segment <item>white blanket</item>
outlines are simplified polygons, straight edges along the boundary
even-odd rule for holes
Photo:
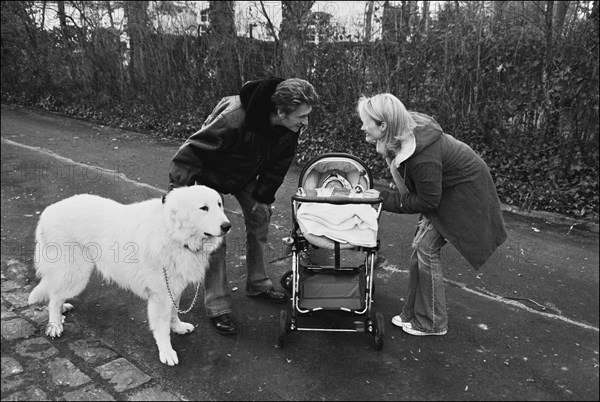
[[[377,212],[371,205],[365,204],[350,204],[338,205],[323,203],[309,203],[304,203],[298,208],[297,215],[297,219],[301,229],[304,233],[308,233],[318,236],[324,236],[330,239],[344,244],[349,243],[356,246],[373,247],[377,245],[378,216]]]

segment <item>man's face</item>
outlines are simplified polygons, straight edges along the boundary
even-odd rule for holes
[[[281,124],[285,127],[294,132],[298,132],[302,128],[307,126],[309,121],[308,117],[312,110],[312,106],[311,106],[302,102],[295,110],[288,114],[284,114],[281,118]]]

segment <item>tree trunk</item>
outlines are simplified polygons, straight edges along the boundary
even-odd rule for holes
[[[557,37],[561,37],[562,28],[563,28],[566,16],[569,6],[569,1],[556,1],[556,12],[554,16],[554,30]]]
[[[383,6],[382,29],[382,36],[385,43],[390,44],[396,44],[402,41],[402,35],[401,31],[402,23],[402,8],[390,5],[388,1],[386,1]]]
[[[110,27],[113,29],[115,29],[115,27],[113,15],[113,9],[110,1],[105,1],[105,5],[107,10],[108,17],[109,15]]]
[[[598,36],[600,23],[599,18],[599,1],[597,0],[593,2],[593,4],[592,9],[590,15],[589,13],[589,18],[592,22],[593,21],[596,33],[596,37]]]
[[[42,5],[41,18],[42,18],[40,26],[43,31],[45,24],[45,18],[47,2],[48,1],[44,0],[42,1]]]
[[[301,64],[302,58],[300,55],[300,51],[306,37],[306,19],[315,1],[282,1],[282,7],[281,40],[281,59],[282,63],[280,71],[280,75],[285,76],[282,78],[293,77],[305,77],[307,73],[307,66]]]
[[[232,38],[236,36],[236,29],[234,15],[234,1],[209,1],[209,16],[210,28],[212,32],[220,36]]]
[[[67,40],[69,39],[69,35],[66,22],[66,17],[64,1],[57,1],[57,13],[59,20],[60,28],[64,39]]]
[[[477,112],[478,120],[483,123],[481,125],[483,140],[485,144],[491,144],[491,139],[490,137],[491,131],[489,127],[486,128],[485,125],[488,120],[485,115],[485,110],[479,104],[480,94],[483,90],[482,75],[482,69],[481,65],[482,61],[482,51],[483,33],[485,20],[484,5],[484,1],[481,1],[480,6],[478,9],[478,21],[479,19],[478,27],[477,50],[477,60],[476,77],[474,91],[474,108]]]
[[[365,16],[365,27],[364,40],[366,43],[370,42],[371,38],[372,30],[372,18],[374,7],[374,1],[367,1]]]
[[[215,90],[228,93],[233,93],[237,92],[242,83],[240,78],[241,74],[236,40],[237,34],[234,15],[234,1],[210,1],[209,6],[210,39],[206,62],[214,69],[216,87]]]
[[[421,32],[423,35],[427,35],[429,30],[429,1],[423,1],[422,8],[422,15],[420,25]]]
[[[504,13],[505,5],[506,7],[507,2],[503,0],[496,0],[493,2],[494,8],[493,6],[494,12],[494,19],[497,23],[498,22],[502,21]]]
[[[404,22],[403,21],[404,30],[404,34],[405,38],[411,37],[414,32],[415,28],[418,28],[418,21],[416,21],[416,15],[418,11],[418,6],[416,1],[402,1],[402,5],[403,11],[402,11]]]
[[[125,16],[127,21],[126,26],[126,31],[129,37],[129,75],[132,82],[143,83],[145,76],[143,58],[143,43],[144,33],[150,25],[147,12],[148,5],[149,1],[126,1],[124,5]]]
[[[555,126],[556,120],[552,96],[550,91],[551,81],[551,71],[553,48],[553,11],[554,1],[548,0],[546,3],[545,22],[546,44],[543,73],[542,79],[545,96],[544,113],[546,117],[545,132],[546,142],[550,141],[551,133],[554,132],[553,126]]]

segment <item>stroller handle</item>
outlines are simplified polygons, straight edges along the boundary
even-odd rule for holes
[[[337,197],[333,196],[326,197],[314,196],[304,196],[296,194],[292,196],[292,200],[300,202],[326,203],[339,205],[348,204],[379,204],[383,202],[383,198],[381,196],[375,197],[345,197],[341,196]]]

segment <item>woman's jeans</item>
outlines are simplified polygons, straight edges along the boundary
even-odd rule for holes
[[[246,234],[246,260],[247,272],[246,295],[253,296],[273,288],[273,282],[267,277],[265,258],[268,254],[267,249],[268,230],[272,213],[270,206],[267,210],[263,208],[258,208],[252,213],[252,208],[256,202],[251,195],[256,185],[255,180],[234,195],[241,207],[245,222]],[[229,287],[226,270],[226,242],[224,238],[223,245],[211,255],[209,267],[205,277],[204,286],[204,301],[207,317],[213,317],[227,313],[231,313],[232,299]]]
[[[408,296],[401,315],[403,320],[411,321],[413,328],[420,331],[436,333],[447,330],[448,324],[441,259],[441,249],[447,242],[425,215],[421,215],[418,226],[412,246],[414,250],[411,256],[408,289]]]

